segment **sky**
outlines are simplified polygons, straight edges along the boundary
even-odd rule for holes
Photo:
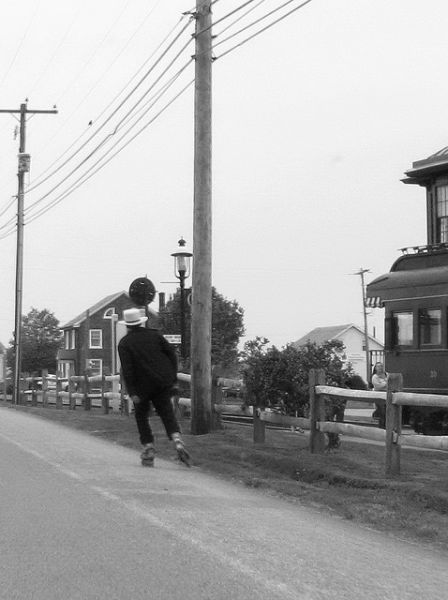
[[[293,0],[283,10],[267,15],[286,0],[218,0],[213,3],[214,39],[213,86],[212,283],[221,294],[243,306],[247,341],[261,335],[280,348],[316,327],[351,323],[364,325],[360,268],[367,269],[366,283],[388,271],[403,247],[426,244],[425,189],[400,182],[414,161],[423,159],[447,145],[448,82],[446,77],[448,4],[443,0],[345,0],[335,1],[313,0],[254,38],[247,38],[301,3]],[[26,150],[31,156],[31,170],[26,176],[23,291],[23,314],[33,307],[52,311],[63,324],[105,296],[126,289],[136,277],[149,276],[158,290],[170,294],[176,290],[172,256],[182,235],[193,248],[194,98],[193,23],[185,13],[195,8],[192,0],[95,0],[87,5],[77,0],[26,0],[4,3],[0,28],[0,109],[17,109],[28,98],[28,110],[51,110],[55,104],[59,113],[28,115],[26,126]],[[0,113],[0,341],[8,345],[14,329],[17,167],[17,115]],[[383,339],[383,310],[374,308],[368,316],[369,332]]]

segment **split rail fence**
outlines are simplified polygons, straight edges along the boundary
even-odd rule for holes
[[[311,453],[320,453],[326,450],[326,434],[340,434],[382,443],[385,447],[385,476],[394,476],[400,474],[401,446],[437,450],[448,450],[448,436],[429,436],[418,434],[402,434],[402,406],[441,408],[448,410],[448,395],[422,394],[403,392],[402,374],[389,374],[387,392],[355,390],[325,385],[325,372],[319,368],[309,372],[309,418],[281,415],[259,406],[242,406],[242,402],[230,404],[224,400],[224,388],[241,386],[241,381],[224,378],[214,378],[212,389],[212,428],[220,428],[222,417],[239,415],[251,418],[253,425],[253,439],[255,443],[264,443],[266,425],[272,425],[309,431],[309,449]],[[120,383],[120,376],[72,376],[68,378],[49,378],[45,376],[41,378],[26,378],[22,381],[29,389],[21,392],[21,402],[36,405],[55,404],[57,409],[66,406],[74,410],[78,405],[87,410],[99,406],[106,415],[112,408],[129,415],[129,400]],[[360,402],[386,404],[386,429],[358,424],[330,421],[326,419],[326,406],[335,398]],[[174,397],[175,409],[182,415],[192,407],[190,398]],[[191,375],[178,373],[178,381],[191,384]],[[42,382],[42,390],[37,389],[37,381]]]
[[[448,436],[429,436],[418,434],[402,433],[402,406],[429,407],[433,408],[438,407],[448,410],[448,395],[408,393],[402,391],[402,374],[389,374],[387,391],[378,391],[356,390],[325,385],[325,372],[320,369],[310,370],[309,379],[309,418],[289,416],[274,413],[261,407],[243,407],[224,403],[219,391],[221,386],[236,384],[231,380],[218,380],[215,388],[214,411],[219,417],[229,414],[251,415],[253,420],[253,438],[255,443],[264,443],[266,426],[273,425],[289,428],[293,427],[309,432],[309,449],[311,453],[323,453],[326,449],[327,442],[325,434],[340,434],[384,444],[385,450],[385,476],[395,476],[400,474],[401,447],[409,447],[438,450],[448,450]],[[371,405],[373,403],[386,405],[386,429],[381,429],[373,426],[326,420],[326,405],[331,404],[332,399],[350,400]],[[190,404],[190,399],[180,399],[179,403],[187,408]],[[184,381],[189,381],[189,376],[184,376]]]
[[[34,406],[41,404],[45,407],[52,404],[59,408],[66,406],[73,410],[80,406],[86,410],[96,407],[102,408],[104,413],[108,414],[114,408],[123,412],[129,411],[127,399],[121,390],[120,381],[120,375],[100,376],[70,376],[69,378],[49,377],[44,374],[42,377],[26,377],[21,379],[21,389],[19,400],[21,404],[30,404]]]

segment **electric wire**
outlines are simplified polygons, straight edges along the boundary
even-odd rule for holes
[[[70,19],[70,24],[66,29],[61,39],[52,53],[50,57],[38,76],[35,80],[29,91],[29,98],[32,94],[51,64],[58,53],[61,47],[67,38],[70,32],[78,19],[83,7],[80,5],[74,17]]]
[[[219,55],[214,57],[215,60],[219,59],[245,44],[254,38],[272,27],[298,10],[311,2],[313,0],[306,0],[298,6],[294,8],[250,36]],[[292,2],[295,0],[288,0],[287,2],[262,17],[251,24],[245,27],[236,33],[213,45],[213,49],[232,38],[263,20]]]
[[[91,152],[58,183],[54,186],[44,195],[33,203],[29,208],[33,207],[40,203],[63,184],[67,178],[72,176],[77,171],[99,150],[110,137],[116,133],[117,129],[112,134],[108,134]],[[192,41],[188,40],[187,44],[181,49],[162,73],[144,94],[140,98],[128,112],[126,116],[130,115],[166,73],[185,49]],[[180,72],[183,72],[188,65],[193,61],[192,57],[182,68]],[[122,119],[117,126],[118,128],[124,120]]]
[[[153,103],[148,107],[142,116],[138,118],[138,119],[115,143],[99,160],[95,165],[89,168],[87,172],[82,175],[80,179],[85,176],[88,172],[120,143],[129,133],[143,118],[156,103],[170,87],[171,87],[188,65],[188,62],[176,75],[172,77],[171,81],[166,84],[159,92]],[[27,215],[45,198],[43,197],[28,207],[25,211]],[[156,117],[163,112],[172,102],[169,102],[166,107],[157,113]],[[191,81],[187,86],[191,85]],[[75,183],[79,181],[78,178]],[[154,118],[150,121],[153,122]],[[190,62],[192,62],[192,58]]]
[[[41,4],[41,0],[39,1],[30,19],[23,35],[20,41],[12,59],[7,69],[0,82],[0,87],[2,87],[5,80],[12,68],[14,64],[27,37]]]
[[[88,144],[109,122],[150,75],[172,47],[189,25],[188,22],[181,31],[164,51],[161,55],[134,87],[120,103],[117,107],[88,139],[73,153],[58,167],[54,170],[40,182],[28,188],[26,193],[29,193],[41,185],[58,172]],[[192,37],[182,48],[176,56],[176,60],[179,57],[180,53],[184,51],[192,41]],[[174,62],[173,60],[170,65]]]
[[[155,101],[144,113],[116,142],[108,151],[104,154],[80,177],[58,196],[29,217],[26,221],[27,224],[32,222],[47,212],[54,206],[58,204],[92,177],[105,166],[126,147],[152,123],[179,97],[194,83],[194,78],[148,122],[129,139],[115,152],[105,160],[106,158],[141,120],[154,105]],[[306,5],[312,1],[307,0],[296,7],[284,14],[250,36],[224,52],[216,58],[221,58],[265,31]],[[237,32],[215,44],[214,47],[218,46],[222,44],[245,31],[293,2],[293,0],[289,0],[255,21]],[[140,99],[120,122],[113,134],[109,134],[106,139],[113,135],[132,119],[137,115],[132,113],[135,109],[152,88],[149,89]],[[6,229],[9,224],[9,229],[0,236],[1,240],[15,231],[16,227],[11,225],[13,219],[9,219],[0,229]],[[50,192],[27,208],[26,212],[27,214],[45,198],[57,188],[53,188]],[[254,1],[250,0],[242,5],[237,9],[219,20],[220,23],[225,19]],[[265,0],[260,0],[257,4],[229,26],[224,29],[227,30],[234,24],[262,3]],[[103,124],[101,128],[112,118],[123,104],[130,96],[134,92],[131,92],[119,107]],[[173,80],[178,79],[175,75],[162,89],[161,96]],[[104,145],[105,140],[87,157],[91,158],[96,151]],[[85,163],[87,158],[70,173],[72,174]],[[91,136],[88,141],[89,141],[95,136]],[[147,73],[143,79],[147,78]],[[141,107],[140,112],[145,107]],[[8,207],[12,205],[12,201]],[[186,29],[184,28],[181,33]]]
[[[233,10],[229,13],[220,18],[209,26],[201,30],[194,35],[198,36],[202,34],[206,32],[219,23],[223,21],[244,8],[248,5],[255,1],[256,0],[247,0],[247,1]]]
[[[73,192],[105,166],[123,150],[150,125],[194,83],[194,78],[189,83],[182,88],[155,116],[138,131],[122,146],[111,156],[87,177],[85,174],[72,184],[72,187],[67,189],[63,194],[44,207],[41,208],[39,212],[34,214],[27,220],[25,224],[29,224],[44,214],[49,210],[58,204]],[[104,159],[107,154],[106,152],[91,168],[92,169]]]
[[[5,207],[0,213],[0,217],[4,215],[7,212],[14,202],[16,200],[17,196],[12,196],[11,198]]]
[[[179,21],[165,37],[146,60],[144,62],[137,71],[119,92],[112,99],[102,111],[100,114],[95,117],[92,121],[95,122],[99,121],[104,114],[121,95],[143,69],[154,55],[172,34],[184,18],[183,16]],[[44,182],[39,182],[40,177],[41,178],[56,164],[67,154],[90,129],[90,124],[83,131],[58,158],[55,159],[41,174],[37,176],[32,189]],[[55,134],[49,141],[50,142],[58,135],[65,125],[75,113],[78,109],[82,102],[81,102],[62,124],[61,126]],[[142,24],[145,22],[152,12],[152,10],[144,20]],[[156,8],[159,3],[157,3],[153,10]],[[87,95],[90,95],[91,89]],[[27,192],[32,191],[29,188]]]
[[[232,21],[229,25],[222,30],[221,31],[219,35],[221,35],[226,31],[232,27],[257,8],[263,3],[267,0],[259,0],[253,7],[249,8],[246,12],[239,16],[236,20]]]
[[[96,55],[107,39],[129,4],[132,0],[127,0],[127,2],[113,22],[102,39],[97,45],[93,51],[88,58],[74,76],[68,85],[61,94],[57,98],[56,104],[60,103],[61,100],[66,94],[73,85],[74,82],[78,80],[80,75],[91,62]]]

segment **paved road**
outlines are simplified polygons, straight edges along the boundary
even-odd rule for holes
[[[134,451],[9,408],[0,409],[0,600],[199,600],[354,599],[371,600],[446,599],[448,586],[448,557],[389,537],[249,489],[218,480],[193,468],[189,470],[173,461],[158,461],[155,469],[142,468]]]

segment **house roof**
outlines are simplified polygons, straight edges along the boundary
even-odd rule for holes
[[[419,183],[421,179],[431,174],[439,173],[448,170],[448,147],[445,147],[425,159],[416,161],[412,163],[412,168],[406,171],[407,178],[402,180],[405,183]]]
[[[77,327],[86,320],[87,314],[92,315],[104,308],[105,308],[112,302],[116,299],[123,295],[127,295],[127,291],[121,291],[107,296],[80,314],[63,325],[60,329],[64,329],[73,327]]]
[[[318,327],[312,330],[298,340],[292,343],[293,346],[298,347],[303,346],[309,342],[314,343],[319,346],[328,341],[340,338],[346,331],[352,328],[356,329],[364,336],[364,330],[354,324],[348,323],[350,324],[322,327]],[[381,343],[373,337],[369,335],[369,339],[373,340],[378,343]]]

